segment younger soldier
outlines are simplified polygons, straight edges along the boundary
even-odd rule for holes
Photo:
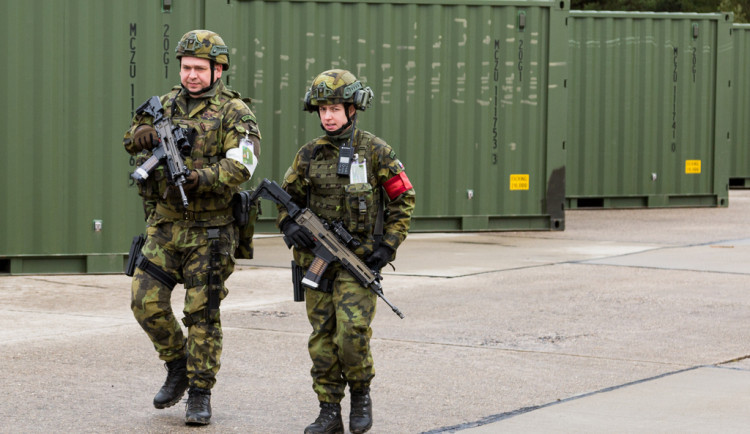
[[[415,193],[402,165],[392,148],[373,134],[356,128],[357,110],[366,110],[373,97],[373,92],[348,71],[336,69],[323,72],[316,77],[305,96],[304,109],[318,114],[325,134],[306,144],[298,151],[282,185],[298,205],[307,207],[321,218],[330,222],[341,221],[361,245],[353,251],[371,268],[378,271],[395,257],[396,250],[406,237],[415,203]],[[351,433],[364,433],[372,427],[372,406],[369,391],[374,372],[372,355],[370,349],[371,325],[375,312],[377,296],[369,289],[360,285],[339,263],[329,265],[317,290],[305,289],[307,315],[313,331],[309,339],[309,351],[313,364],[311,371],[314,390],[317,394],[321,409],[318,418],[305,429],[305,433],[344,433],[340,404],[348,384],[351,397],[350,428]],[[279,227],[295,244],[294,261],[305,270],[314,258],[311,252],[312,234],[292,220],[284,209],[280,208]]]
[[[219,314],[209,315],[207,310],[208,290],[220,290],[220,300],[228,293],[223,283],[234,270],[234,253],[238,243],[238,228],[234,225],[230,201],[241,184],[250,179],[251,171],[238,146],[243,139],[252,143],[256,156],[260,150],[260,136],[255,117],[237,92],[227,89],[221,80],[222,72],[229,67],[228,48],[218,34],[207,30],[195,30],[184,34],[175,50],[180,63],[181,84],[160,98],[166,116],[176,125],[186,130],[191,146],[185,156],[185,164],[191,170],[185,188],[189,204],[185,210],[178,190],[167,182],[163,167],[158,167],[139,188],[147,218],[147,238],[132,281],[132,310],[137,320],[149,337],[168,370],[166,381],[154,398],[153,405],[160,409],[172,406],[178,402],[189,386],[185,423],[202,425],[209,424],[211,416],[210,394],[219,368],[222,348],[222,332]],[[151,116],[137,114],[125,135],[124,144],[127,151],[142,161],[151,155],[151,151],[159,142]],[[170,302],[172,290],[176,283],[185,283],[185,295],[182,321],[188,329],[187,340],[173,313]],[[209,271],[211,261],[217,269]]]

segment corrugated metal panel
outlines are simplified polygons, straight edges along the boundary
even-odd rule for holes
[[[270,1],[233,1],[208,0],[205,26],[219,30],[233,52],[229,84],[251,98],[265,140],[257,176],[281,180],[298,147],[322,133],[316,116],[301,111],[301,98],[316,74],[330,68],[347,68],[374,89],[376,99],[372,108],[360,116],[360,126],[382,137],[396,149],[418,193],[414,230],[563,229],[565,101],[566,37],[565,19],[567,2],[445,1],[398,2]],[[264,217],[269,221],[273,210],[264,209]],[[512,175],[519,175],[520,183],[511,184]]]
[[[732,46],[730,35],[731,14],[671,14],[594,12],[570,11],[569,145],[567,151],[567,196],[569,207],[728,206],[728,179],[729,87]]]
[[[737,187],[750,188],[750,58],[750,24],[733,24],[732,29],[732,37],[734,48],[734,64],[732,70],[732,121],[730,169],[730,187]]]
[[[4,152],[0,167],[3,179],[0,191],[0,272],[120,272],[132,237],[143,230],[142,207],[134,188],[128,186],[130,167],[121,143],[132,112],[147,96],[164,92],[176,82],[177,69],[173,49],[181,35],[177,29],[201,25],[202,11],[192,8],[162,14],[159,2],[148,0],[105,2],[97,0],[76,0],[64,1],[28,0],[1,2],[0,11],[5,23],[0,31],[6,43],[6,60],[0,91],[6,102],[0,110],[0,138]],[[95,221],[101,221],[101,231],[95,231]]]
[[[2,107],[0,139],[7,153],[0,163],[4,189],[0,189],[0,273],[77,272],[119,272],[132,236],[143,230],[141,203],[127,176],[133,168],[121,146],[121,137],[135,108],[150,95],[161,94],[178,82],[174,45],[186,30],[206,27],[219,31],[233,50],[227,83],[254,99],[264,137],[264,151],[258,176],[280,180],[297,147],[320,132],[315,117],[300,111],[300,99],[316,72],[333,67],[349,68],[374,88],[378,96],[374,107],[362,117],[361,126],[377,133],[397,149],[419,191],[417,230],[556,229],[563,228],[565,117],[556,114],[565,112],[566,28],[567,1],[518,2],[425,2],[239,1],[211,0],[199,2],[173,1],[171,13],[164,13],[156,0],[136,0],[127,2],[20,0],[0,4],[5,40],[21,42],[8,44],[6,67],[0,90],[8,102]],[[267,205],[265,223],[270,229],[272,210]],[[513,175],[521,179],[510,186]]]

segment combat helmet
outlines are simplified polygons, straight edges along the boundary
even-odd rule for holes
[[[305,93],[303,110],[310,112],[315,112],[320,105],[336,104],[340,103],[347,104],[353,104],[357,110],[364,110],[369,107],[374,96],[373,92],[370,87],[364,87],[362,83],[349,71],[340,69],[332,69],[321,73],[314,79],[309,90]]]
[[[177,45],[175,52],[178,59],[184,56],[202,58],[215,62],[222,65],[223,70],[229,69],[229,52],[228,48],[221,37],[213,31],[199,29],[190,31],[183,35]]]

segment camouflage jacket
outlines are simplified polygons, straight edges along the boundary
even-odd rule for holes
[[[310,208],[318,216],[328,221],[341,220],[349,232],[363,244],[354,251],[363,259],[373,251],[375,224],[379,207],[383,204],[383,242],[395,251],[407,236],[415,203],[415,192],[404,172],[404,168],[392,148],[381,139],[366,131],[356,130],[352,146],[360,158],[365,157],[368,183],[351,184],[348,177],[336,175],[336,168],[339,156],[339,144],[326,136],[322,136],[304,145],[297,153],[291,167],[287,170],[282,186],[298,205]],[[295,258],[302,267],[308,266],[309,254],[304,259],[295,250]],[[289,214],[280,206],[277,223],[281,223]]]
[[[185,158],[185,163],[188,168],[196,170],[199,176],[198,186],[186,193],[189,201],[188,213],[184,212],[179,193],[175,187],[167,185],[163,167],[159,166],[143,185],[139,185],[139,193],[142,197],[148,225],[154,225],[166,221],[177,221],[186,226],[219,226],[232,222],[230,203],[234,193],[240,190],[240,185],[250,179],[250,172],[240,161],[225,157],[227,151],[238,146],[240,139],[246,135],[253,142],[256,156],[260,154],[260,134],[255,117],[238,93],[225,87],[220,81],[215,88],[196,101],[189,101],[186,92],[182,92],[180,86],[176,86],[167,94],[160,97],[166,116],[171,117],[174,124],[186,129],[192,146],[191,155]],[[150,156],[150,152],[134,152],[132,138],[136,128],[143,124],[154,124],[150,116],[136,114],[124,138],[125,149],[132,155],[138,156],[135,162],[139,165]]]

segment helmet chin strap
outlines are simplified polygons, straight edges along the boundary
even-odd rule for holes
[[[349,112],[349,108],[350,104],[346,103],[345,106],[345,114],[347,119],[347,123],[338,129],[334,131],[327,131],[321,121],[320,127],[324,130],[327,135],[331,137],[335,137],[340,135],[348,128],[356,122],[356,110],[354,116],[350,118]],[[320,119],[320,113],[318,109],[318,115]]]

